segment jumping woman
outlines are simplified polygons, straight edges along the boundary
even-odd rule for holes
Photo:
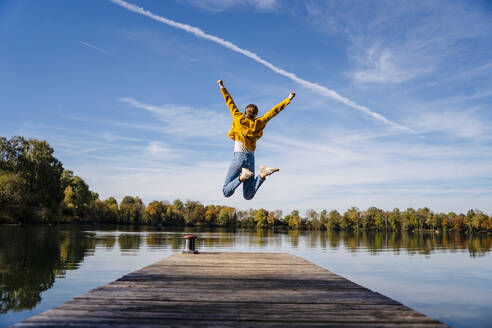
[[[244,114],[239,111],[224,85],[222,80],[218,80],[218,84],[232,116],[232,128],[227,136],[234,140],[234,154],[232,162],[227,174],[223,188],[223,193],[225,197],[230,197],[238,186],[243,182],[243,195],[246,200],[252,199],[264,181],[266,177],[278,171],[278,168],[266,166],[260,166],[260,174],[254,178],[254,171],[255,163],[254,152],[256,148],[256,141],[262,137],[264,129],[269,120],[275,116],[289,104],[291,100],[295,97],[295,93],[291,92],[287,98],[267,112],[262,117],[257,118],[258,110],[257,106],[253,104],[246,106]]]

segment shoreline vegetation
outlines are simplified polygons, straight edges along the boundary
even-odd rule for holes
[[[283,216],[282,210],[250,209],[245,211],[226,206],[216,205],[204,205],[194,200],[153,201],[146,205],[139,197],[125,196],[119,204],[113,196],[101,201],[97,192],[91,191],[83,179],[75,175],[72,171],[64,169],[62,163],[53,156],[54,151],[47,142],[18,136],[8,139],[0,136],[0,224],[73,223],[92,223],[178,227],[191,226],[249,228],[276,228],[313,230],[380,231],[449,231],[475,233],[492,233],[492,217],[481,211],[472,209],[465,213],[435,213],[426,207],[417,209],[409,208],[403,211],[396,208],[391,211],[386,211],[373,207],[363,210],[353,207],[340,214],[337,210],[319,212],[309,209],[302,217],[297,209]]]

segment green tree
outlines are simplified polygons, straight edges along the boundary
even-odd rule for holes
[[[328,218],[328,214],[326,210],[324,208],[320,213],[320,228],[321,230],[325,230],[327,228]]]
[[[400,216],[401,214],[399,209],[398,208],[394,208],[392,212],[391,212],[387,215],[388,219],[388,222],[390,226],[393,231],[399,230],[401,225],[401,220]]]
[[[360,213],[357,207],[352,207],[346,211],[343,216],[340,223],[340,228],[346,230],[354,229],[358,230],[360,225]]]
[[[205,223],[210,226],[216,225],[217,223],[217,217],[220,210],[220,207],[213,205],[207,205],[205,208],[204,217]]]
[[[418,224],[417,222],[415,210],[412,208],[408,208],[400,215],[401,221],[401,228],[404,230],[413,230]]]
[[[54,151],[46,141],[41,141],[34,139],[27,140],[22,137],[14,137],[9,139],[0,136],[0,176],[5,175],[17,174],[16,178],[7,178],[10,184],[15,182],[22,186],[24,194],[22,198],[24,213],[17,207],[13,206],[9,206],[9,214],[5,213],[1,214],[2,218],[8,216],[13,219],[17,220],[23,215],[30,215],[19,220],[24,221],[48,221],[56,219],[60,201],[64,198],[63,191],[60,185],[60,179],[63,169],[62,163],[53,156]],[[10,198],[4,196],[4,203]],[[13,212],[17,208],[18,212]]]
[[[367,229],[375,227],[375,219],[378,212],[378,209],[375,207],[369,207],[365,212],[361,213],[361,215],[360,224],[363,229]]]
[[[290,213],[290,217],[288,220],[289,227],[294,228],[296,229],[300,227],[301,223],[301,218],[298,210],[294,210]],[[287,218],[286,219],[287,221]]]
[[[267,221],[268,226],[272,227],[275,226],[278,220],[277,219],[274,211],[270,211],[268,214]]]
[[[254,221],[255,221],[257,227],[262,228],[267,226],[268,222],[268,214],[269,214],[265,209],[261,208],[256,213]]]
[[[474,228],[473,221],[472,223],[473,218],[476,214],[475,210],[471,209],[469,210],[468,210],[466,215],[464,218],[464,224],[467,231],[472,233],[474,232]]]
[[[235,209],[231,207],[223,207],[220,211],[218,216],[217,223],[222,226],[226,226],[235,224],[236,218]]]
[[[320,230],[320,226],[319,213],[312,209],[310,209],[306,211],[306,217],[310,225],[312,230]]]
[[[27,187],[24,180],[21,177],[19,173],[8,172],[0,175],[0,223],[15,223],[24,222],[26,218],[32,216],[31,209],[28,205],[29,199],[27,199]]]
[[[98,201],[99,195],[89,189],[89,187],[85,181],[78,176],[74,176],[73,172],[69,170],[64,170],[60,178],[60,184],[64,191],[64,197],[62,211],[64,218],[69,220],[106,222],[106,217],[108,210],[104,202]]]
[[[385,214],[382,210],[379,210],[376,214],[374,224],[376,229],[378,230],[382,230],[386,228],[387,222]]]
[[[164,224],[167,220],[167,205],[163,203],[165,202],[159,201],[153,201],[147,205],[146,212],[147,215],[145,217],[147,218],[146,223],[150,223],[154,225]]]
[[[486,215],[482,212],[476,209],[475,214],[471,219],[471,226],[474,232],[482,230],[486,230],[487,225],[486,223],[488,220],[488,216]]]
[[[196,201],[187,200],[185,204],[183,209],[185,222],[190,225],[198,224],[202,224],[206,223],[205,216],[204,218],[205,212],[205,208],[200,202]]]
[[[277,210],[271,211],[268,214],[267,222],[270,227],[277,226],[283,223],[281,222],[282,218],[282,210],[278,209]]]
[[[450,227],[450,224],[449,215],[443,214],[443,217],[441,221],[441,226],[443,231],[448,231]]]
[[[414,224],[415,225],[417,226],[419,230],[423,230],[425,227],[425,223],[428,221],[430,221],[430,217],[432,216],[432,212],[426,207],[417,210],[415,214],[416,221],[415,219]]]
[[[122,201],[120,205],[120,223],[127,224],[137,224],[141,223],[144,216],[145,211],[145,207],[142,201],[139,197],[125,196]]]
[[[292,223],[291,224],[292,218],[293,217],[289,214],[287,215],[283,218],[283,222],[289,227],[291,227]]]
[[[167,215],[170,219],[170,223],[173,225],[181,225],[185,224],[185,220],[184,205],[181,200],[177,199],[175,199],[172,204],[168,207],[167,211]]]
[[[97,195],[89,190],[89,187],[82,178],[73,175],[74,172],[65,170],[61,177],[61,182],[62,187],[65,187],[64,192],[64,214],[74,216],[79,219],[83,219],[87,215],[92,204],[98,197]]]
[[[113,197],[109,197],[109,198],[103,201],[107,209],[106,216],[105,214],[104,220],[105,222],[112,223],[117,223],[118,221],[119,213],[119,209],[117,200]]]
[[[240,213],[241,221],[241,226],[245,228],[251,228],[255,226],[256,224],[255,219],[257,210],[251,208],[247,210],[246,213]]]
[[[365,213],[365,221],[362,225],[363,228],[368,229],[374,228],[378,230],[382,230],[387,227],[386,226],[386,217],[384,211],[375,207],[369,207]]]
[[[427,215],[425,220],[425,224],[428,228],[432,230],[436,230],[436,229],[442,220],[442,215],[433,213],[432,211],[429,211]]]
[[[333,210],[329,212],[328,217],[327,225],[327,229],[333,230],[341,228],[340,227],[340,223],[342,218],[340,214],[337,210]]]

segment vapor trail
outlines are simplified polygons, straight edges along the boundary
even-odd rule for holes
[[[146,16],[157,21],[193,34],[199,37],[212,41],[229,49],[244,55],[267,67],[276,73],[284,76],[322,95],[329,97],[367,114],[379,121],[398,129],[408,132],[415,133],[413,130],[387,119],[383,116],[339,94],[335,91],[318,84],[305,80],[290,72],[284,70],[263,59],[256,54],[248,50],[243,49],[228,41],[213,35],[208,34],[196,27],[174,21],[161,16],[156,15],[149,11],[135,5],[122,0],[108,0],[114,3],[133,12]]]
[[[79,41],[81,44],[91,48],[95,49],[108,55],[115,56],[115,55],[110,52],[103,49],[97,47],[88,43],[83,41]]]

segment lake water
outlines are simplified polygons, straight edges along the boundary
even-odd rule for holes
[[[286,252],[299,256],[366,287],[383,294],[453,327],[492,327],[492,235],[443,234],[428,232],[422,233],[342,232],[278,231],[260,230],[256,231],[215,229],[187,229],[173,230],[125,227],[73,226],[0,226],[0,326],[5,327],[61,304],[75,296],[96,287],[110,282],[130,272],[182,250],[184,246],[183,236],[191,231],[198,235],[197,248],[203,251]]]

